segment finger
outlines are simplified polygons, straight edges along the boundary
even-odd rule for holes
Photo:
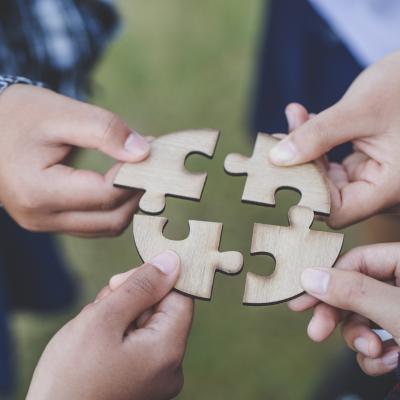
[[[398,307],[400,296],[400,289],[395,287],[371,278],[358,272],[336,269],[309,268],[302,273],[301,278],[303,288],[310,294],[324,302],[338,308],[355,312],[373,321],[388,331],[396,338],[400,338],[400,328],[398,322],[400,319],[400,307]]]
[[[289,133],[298,128],[310,119],[315,117],[317,115],[313,113],[308,113],[307,109],[302,105],[298,103],[291,103],[286,107],[285,112],[288,124],[288,131]],[[320,166],[323,170],[327,170],[329,165],[328,159],[326,155],[322,155],[317,161]],[[288,136],[285,135],[279,138],[283,139]]]
[[[180,264],[178,255],[171,251],[165,251],[154,258],[148,263],[136,269],[121,286],[116,289],[99,304],[101,308],[99,312],[105,315],[113,315],[110,319],[110,323],[114,324],[125,331],[130,325],[134,321],[146,310],[162,300],[171,290],[175,284],[179,274]]]
[[[360,122],[353,119],[351,113],[343,106],[338,104],[322,112],[299,127],[289,134],[288,137],[276,145],[269,154],[271,161],[277,165],[287,166],[291,165],[300,164],[317,159],[336,146],[356,138],[359,134],[360,130]]]
[[[285,138],[286,136],[287,138],[287,134],[281,133],[275,133],[271,135],[273,137],[281,140]]]
[[[166,342],[174,345],[176,349],[184,349],[185,347],[191,326],[193,317],[193,310],[194,306],[193,299],[189,297],[176,292],[172,292],[157,305],[154,313],[144,326],[145,329],[149,329],[160,332],[163,338]]]
[[[400,243],[382,243],[378,244],[362,246],[352,249],[338,259],[335,265],[335,268],[341,270],[356,271],[381,281],[395,280],[395,284],[399,285],[398,277],[400,276]]]
[[[372,331],[369,320],[366,318],[356,314],[352,314],[342,323],[342,335],[348,347],[357,352],[362,353],[365,357],[375,358],[381,355],[383,348],[382,342],[378,335]]]
[[[111,293],[111,290],[107,285],[100,290],[95,299],[95,303],[96,303],[106,297]]]
[[[120,161],[131,162],[135,162],[145,159],[149,153],[150,147],[148,141],[136,132],[129,128],[123,120],[118,116],[111,112],[95,106],[69,99],[63,99],[63,108],[66,115],[73,115],[68,124],[58,126],[56,134],[52,135],[51,139],[58,144],[62,143],[87,148],[96,149]]]
[[[340,164],[334,163],[330,163],[328,168],[327,171],[327,175],[329,179],[335,186],[338,190],[340,190],[345,186],[349,184],[349,179],[346,171],[344,167]],[[341,200],[339,199],[338,204]]]
[[[321,303],[315,307],[314,311],[313,316],[308,326],[307,332],[309,337],[316,342],[320,342],[326,340],[334,331],[336,327],[341,321],[343,315],[341,311],[327,304]]]
[[[371,376],[378,376],[386,374],[396,369],[399,363],[399,355],[400,349],[398,346],[391,344],[386,348],[384,353],[382,357],[376,358],[365,357],[362,353],[357,353],[357,361],[361,369],[367,374]]]
[[[339,192],[339,196],[332,202],[332,207],[329,221],[329,225],[334,228],[343,228],[353,223],[361,221],[375,214],[385,207],[385,200],[384,196],[377,195],[382,189],[372,182],[364,181],[356,181],[343,186]]]
[[[93,171],[75,169],[61,164],[57,164],[45,170],[44,180],[51,181],[51,185],[46,185],[46,199],[48,199],[47,207],[59,212],[70,210],[80,211],[105,210],[112,210],[118,207],[138,192],[114,187],[113,182],[121,164],[115,164],[104,176]]]
[[[58,231],[67,232],[76,236],[91,237],[116,236],[123,232],[130,223],[133,215],[137,210],[140,197],[139,194],[129,200],[118,209],[109,211],[70,211],[50,216],[51,220],[47,226],[49,231]]]
[[[115,275],[110,278],[108,286],[107,286],[109,293],[119,288],[135,271],[137,269],[132,269],[125,272],[121,273]],[[135,322],[135,327],[139,329],[143,327],[153,314],[154,310],[151,308],[144,311],[138,318]]]
[[[138,329],[143,329],[148,322],[151,317],[152,317],[154,313],[154,309],[152,308],[145,311],[140,315],[136,321],[136,325]]]
[[[342,164],[346,172],[347,176],[350,181],[355,181],[361,178],[361,173],[365,166],[367,161],[369,160],[369,157],[364,154],[360,152],[354,152],[343,160]]]
[[[381,214],[392,215],[399,216],[400,212],[400,205],[398,204],[392,207],[389,207],[383,210],[382,210]]]
[[[289,301],[288,304],[289,309],[296,312],[302,312],[307,310],[313,307],[320,302],[319,301],[319,300],[314,297],[307,294],[304,294],[304,295]]]
[[[291,103],[286,107],[285,112],[286,117],[288,124],[288,131],[289,133],[298,128],[306,122],[309,118],[309,114],[306,108],[302,105],[298,103]]]

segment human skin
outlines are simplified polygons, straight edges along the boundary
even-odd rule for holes
[[[302,276],[302,284],[307,294],[289,302],[289,308],[294,311],[300,312],[313,309],[313,315],[308,325],[307,331],[310,338],[317,342],[325,341],[340,324],[343,338],[348,347],[357,353],[357,361],[361,369],[367,374],[373,376],[386,374],[396,368],[398,364],[400,348],[400,313],[398,312],[400,299],[400,284],[400,243],[389,243],[355,248],[340,258],[336,264],[334,270],[318,269],[307,269]],[[287,107],[286,112],[288,119],[289,133],[316,116],[309,114],[305,108],[298,104],[292,104]],[[393,335],[393,340],[383,342],[372,329],[376,323]],[[330,166],[326,159],[322,156],[319,160],[329,172]]]
[[[365,373],[373,376],[385,374],[395,369],[399,364],[400,341],[400,268],[400,243],[389,243],[360,247],[353,249],[339,259],[334,269],[308,269],[303,272],[301,279],[303,287],[313,298],[318,300],[317,304],[309,304],[305,307],[295,303],[295,311],[302,311],[309,308],[313,308],[313,316],[308,326],[308,334],[314,340],[320,342],[326,340],[340,323],[343,338],[348,347],[356,352],[358,364]],[[376,324],[391,334],[393,339],[385,342],[371,329]]]
[[[78,316],[64,326],[49,342],[34,372],[27,400],[156,400],[166,400],[175,397],[183,386],[183,372],[182,365],[193,314],[193,299],[171,291],[179,275],[179,258],[175,253],[168,251],[157,256],[147,264],[112,278],[107,286],[101,290],[95,301],[84,308]]]
[[[6,89],[0,96],[0,201],[11,216],[20,226],[32,231],[56,231],[81,236],[113,236],[119,234],[129,223],[133,214],[137,209],[140,192],[113,187],[113,180],[122,162],[139,162],[148,156],[150,149],[149,142],[127,126],[123,120],[111,112],[55,93],[49,90],[27,85],[16,84]],[[103,175],[93,171],[75,169],[67,165],[68,159],[75,148],[95,149],[111,157],[117,161],[114,166]]]
[[[354,152],[338,164],[334,163],[326,164],[328,176],[331,182],[332,209],[328,222],[332,227],[340,228],[367,218],[388,208],[396,207],[400,201],[400,185],[396,184],[400,171],[400,79],[400,52],[395,52],[365,70],[356,79],[339,102],[302,124],[296,126],[296,104],[290,105],[286,110],[293,129],[288,136],[272,149],[269,158],[277,165],[290,166],[318,159],[335,146],[351,140]]]

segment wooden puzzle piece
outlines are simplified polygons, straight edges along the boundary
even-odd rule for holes
[[[114,185],[119,186],[141,189],[145,191],[140,201],[139,206],[142,211],[153,214],[157,214],[163,211],[165,207],[165,196],[169,195],[196,200],[200,199],[208,173],[191,173],[184,166],[186,158],[193,153],[198,153],[212,157],[219,135],[217,130],[204,130],[191,130],[172,133],[157,138],[151,144],[151,151],[149,157],[140,163],[125,163],[120,169],[114,181]]]
[[[247,273],[243,303],[248,304],[271,304],[286,301],[303,293],[300,278],[302,271],[309,267],[317,267],[328,268],[333,266],[340,252],[343,242],[343,234],[309,230],[315,215],[311,209],[294,205],[289,211],[289,227],[258,224],[254,225],[253,235],[251,247],[251,254],[268,254],[275,258],[276,263],[274,272],[269,276],[261,276],[251,272]]]
[[[173,250],[180,256],[181,264],[181,272],[175,288],[180,291],[199,298],[206,299],[211,299],[214,276],[216,270],[229,274],[235,274],[241,271],[243,264],[243,257],[241,253],[235,251],[219,252],[219,246],[223,225],[220,223],[189,220],[190,234],[185,240],[177,241],[167,239],[163,235],[163,230],[168,221],[168,218],[142,215],[135,215],[133,226],[134,238],[138,252],[144,262],[148,262],[152,258],[161,252],[167,250]]]
[[[330,210],[330,194],[324,176],[315,163],[309,163],[292,167],[282,167],[276,166],[269,161],[269,152],[279,140],[265,133],[259,133],[255,144],[253,154],[250,158],[239,154],[230,154],[226,157],[224,165],[226,172],[235,175],[247,175],[245,186],[242,198],[243,201],[262,204],[275,205],[275,194],[278,189],[283,188],[290,188],[297,189],[301,194],[301,199],[298,205],[310,208],[316,212],[324,214],[329,214]]]

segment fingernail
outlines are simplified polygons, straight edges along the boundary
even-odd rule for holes
[[[319,269],[307,268],[309,269],[304,270],[301,276],[301,282],[304,289],[308,292],[312,294],[321,295],[326,294],[330,280],[330,276],[329,272]]]
[[[382,357],[382,363],[388,367],[391,368],[395,368],[398,366],[399,360],[399,352],[396,350],[397,351],[393,351],[386,354]]]
[[[287,119],[288,125],[288,129],[290,133],[295,127],[295,117],[293,113],[290,109],[287,108],[285,111],[285,114]]]
[[[171,251],[168,250],[158,255],[148,262],[150,264],[157,268],[162,272],[167,275],[173,274],[175,272],[179,265],[180,261],[179,257],[175,252]]]
[[[150,148],[150,146],[147,140],[136,132],[132,131],[129,135],[125,142],[124,147],[125,150],[129,153],[136,156],[142,156],[148,153]]]
[[[353,345],[356,350],[366,356],[369,356],[369,346],[368,342],[365,338],[361,337],[359,337],[354,340]]]
[[[294,161],[298,154],[297,148],[292,141],[288,137],[279,142],[276,146],[271,149],[269,156],[272,162],[278,165],[284,165]]]

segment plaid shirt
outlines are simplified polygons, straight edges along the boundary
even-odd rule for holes
[[[88,92],[89,75],[94,64],[104,48],[109,42],[118,27],[118,18],[110,0],[0,0],[0,91],[15,81],[28,84],[31,80],[44,82],[50,88],[66,95],[76,98],[84,98]]]
[[[110,0],[0,0],[0,93],[11,84],[16,83],[37,84],[41,81],[48,87],[56,91],[75,98],[85,98],[87,94],[91,70],[102,51],[112,38],[118,26],[118,18]],[[54,254],[54,248],[42,234],[37,243],[36,253],[31,250],[33,259],[27,269],[35,265],[35,279],[27,290],[26,284],[14,289],[12,297],[5,286],[2,269],[4,263],[0,262],[0,398],[10,393],[13,387],[14,373],[13,353],[7,323],[7,313],[12,306],[23,303],[38,288],[43,288],[44,282],[57,288],[57,296],[51,291],[41,293],[39,303],[42,310],[50,304],[61,304],[68,296],[72,296],[70,278],[64,270],[64,266]],[[22,243],[33,240],[31,236],[24,236],[18,232],[18,240]],[[37,252],[50,245],[49,256],[41,257]],[[16,230],[8,226],[1,231],[5,236],[5,229],[11,229],[13,241],[17,235]],[[9,259],[4,255],[4,249],[0,248],[0,261]],[[10,278],[13,268],[8,269],[6,275],[8,280],[14,281]],[[17,274],[24,270],[21,265],[15,268]],[[47,274],[50,267],[53,274]]]

